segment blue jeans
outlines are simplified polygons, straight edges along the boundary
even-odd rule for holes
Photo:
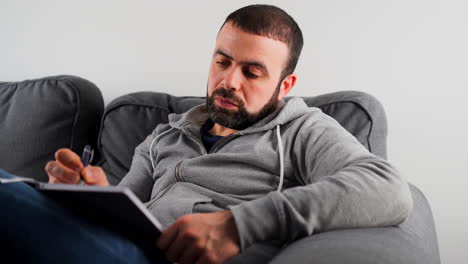
[[[7,263],[169,263],[164,259],[163,255],[156,246],[156,237],[154,245],[150,249],[144,250],[124,237],[108,230],[103,226],[98,226],[76,216],[53,200],[48,198],[28,185],[23,183],[0,184],[0,263]],[[0,169],[0,178],[10,178],[13,176]]]

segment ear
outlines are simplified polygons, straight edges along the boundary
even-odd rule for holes
[[[297,75],[294,73],[292,73],[288,75],[283,79],[280,89],[280,92],[278,96],[278,101],[282,100],[291,90],[294,86],[296,82],[297,78]]]

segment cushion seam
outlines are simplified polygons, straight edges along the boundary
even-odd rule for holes
[[[72,127],[71,135],[70,140],[70,148],[73,149],[74,145],[75,133],[75,129],[77,125],[80,112],[80,94],[78,90],[73,83],[66,79],[60,79],[56,80],[59,82],[61,81],[69,85],[72,89],[75,95],[75,116],[74,121]]]

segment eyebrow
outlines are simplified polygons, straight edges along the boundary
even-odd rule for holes
[[[256,61],[241,61],[238,63],[242,64],[256,67],[263,71],[266,75],[268,75],[268,71],[266,67],[263,63]],[[217,49],[214,53],[225,57],[231,60],[234,60],[234,58],[226,52],[220,49]]]

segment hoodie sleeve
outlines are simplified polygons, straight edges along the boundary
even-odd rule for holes
[[[230,207],[235,219],[241,242],[241,249],[244,250],[254,243],[267,240],[279,240],[287,242],[315,233],[339,229],[387,226],[399,224],[406,218],[412,207],[412,200],[408,184],[396,169],[386,161],[372,154],[334,120],[323,114],[318,117],[307,119],[298,131],[295,141],[290,149],[294,168],[297,179],[304,186],[295,187],[279,192],[272,192],[261,198]]]

